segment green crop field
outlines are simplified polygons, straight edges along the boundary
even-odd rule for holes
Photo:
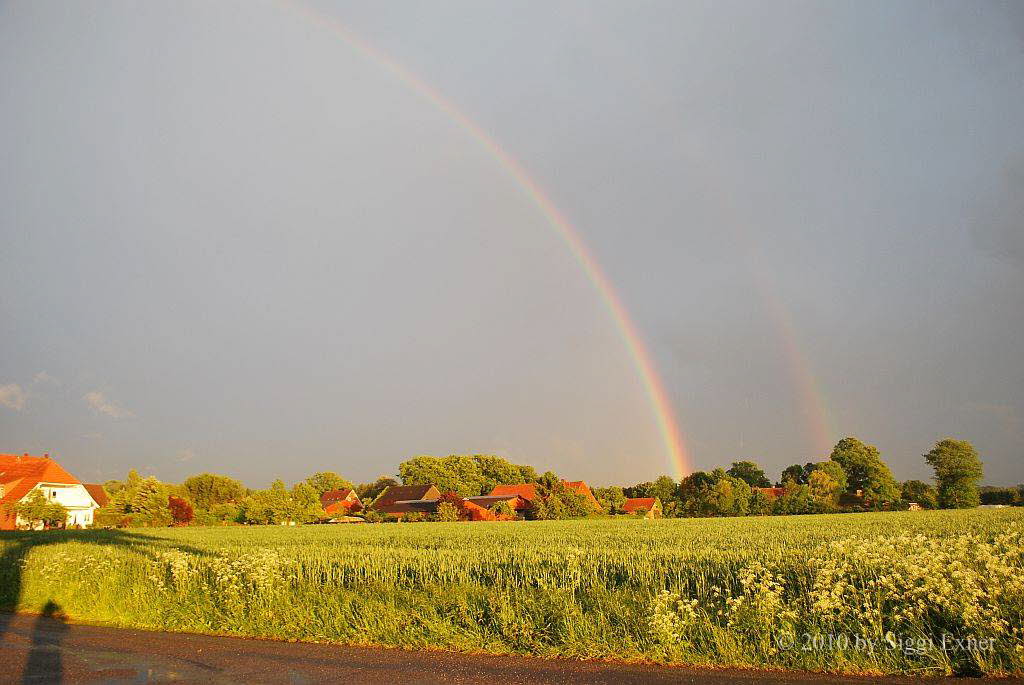
[[[433,523],[348,526],[188,528],[145,531],[79,531],[0,534],[0,607],[36,612],[52,601],[70,619],[146,628],[360,644],[573,657],[640,659],[677,663],[884,673],[1022,673],[1024,662],[1024,511],[1017,509],[752,518],[481,523]]]

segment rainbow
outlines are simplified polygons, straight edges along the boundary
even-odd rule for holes
[[[401,82],[447,115],[491,154],[537,207],[577,260],[604,302],[629,353],[650,403],[669,459],[669,466],[675,478],[680,479],[691,471],[691,461],[670,401],[650,353],[617,292],[581,236],[548,196],[512,155],[503,148],[496,139],[470,118],[451,101],[382,51],[371,45],[338,20],[307,5],[287,0],[278,0],[281,6],[291,9],[340,37],[358,52],[383,67]]]

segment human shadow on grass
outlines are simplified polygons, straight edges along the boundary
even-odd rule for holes
[[[46,530],[42,531],[0,531],[0,650],[14,615],[20,608],[23,590],[25,565],[29,554],[33,549],[70,542],[84,543],[107,549],[128,548],[150,559],[154,558],[153,549],[174,549],[198,556],[209,556],[208,552],[195,547],[148,535],[118,530]],[[63,610],[51,597],[47,602],[33,625],[30,653],[22,677],[23,683],[60,682],[64,673],[60,646],[67,628],[63,627]],[[89,573],[89,569],[81,569],[82,573]]]

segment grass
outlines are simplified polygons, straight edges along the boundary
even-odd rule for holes
[[[344,643],[556,656],[654,660],[659,662],[871,673],[956,673],[1021,674],[1024,670],[1024,511],[1003,509],[755,518],[337,526],[197,528],[132,531],[0,533],[0,607],[35,612],[52,600],[71,618],[132,627]]]

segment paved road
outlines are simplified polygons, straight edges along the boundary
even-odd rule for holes
[[[414,652],[390,649],[360,648],[141,631],[68,624],[54,618],[0,614],[0,683],[146,683],[150,682],[239,683],[306,683],[345,682],[359,684],[434,684],[531,685],[545,683],[597,683],[641,685],[678,684],[722,685],[764,682],[799,685],[815,683],[922,683],[918,680],[848,678],[741,671],[714,671],[598,662],[469,655],[441,652]]]

